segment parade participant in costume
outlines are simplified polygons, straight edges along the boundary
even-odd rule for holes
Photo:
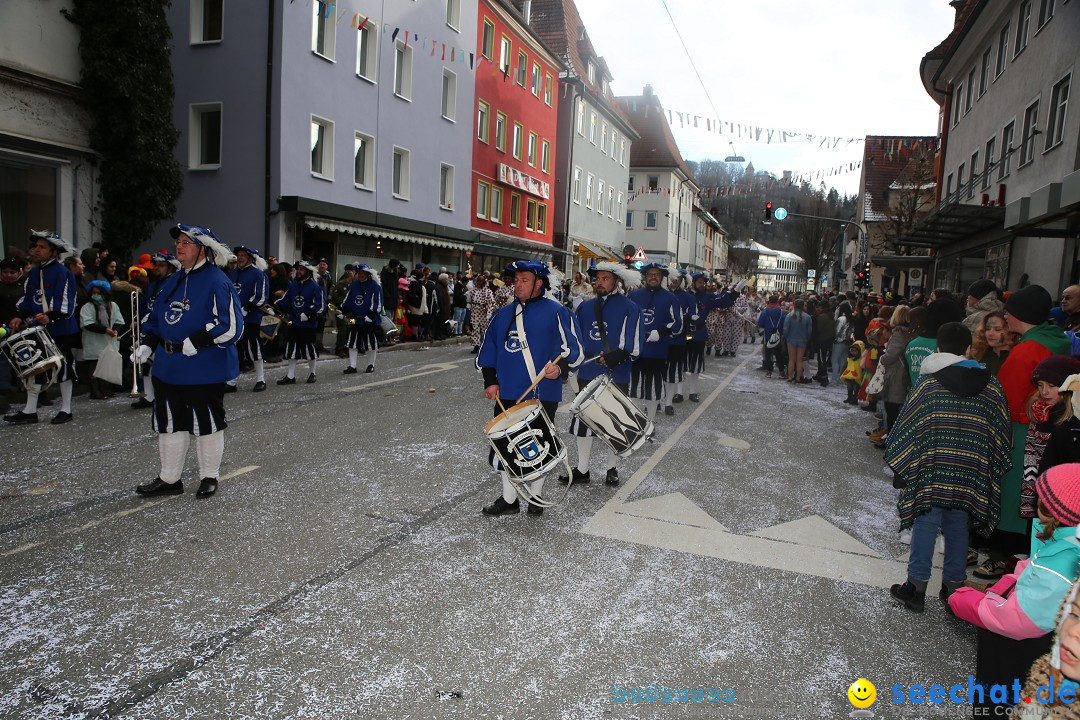
[[[611,375],[615,385],[625,393],[629,392],[632,362],[639,354],[642,341],[640,308],[626,297],[626,293],[637,288],[641,283],[640,273],[617,262],[601,262],[589,269],[589,276],[594,285],[588,299],[579,303],[576,312],[578,318],[585,358],[597,358],[594,362],[584,362],[578,372],[578,380],[582,387],[590,381],[603,374]],[[574,484],[590,482],[589,471],[594,433],[579,417],[574,416],[568,431],[576,437],[578,454],[577,467],[572,470]],[[609,485],[619,485],[619,476],[615,466],[616,456],[612,454],[604,482]],[[559,482],[569,483],[569,476],[559,476]]]
[[[471,324],[470,339],[473,345],[473,354],[477,353],[487,329],[490,314],[498,306],[493,292],[489,286],[487,276],[480,274],[473,279],[473,288],[467,291],[467,297],[470,308]]]
[[[181,265],[174,255],[160,251],[151,255],[152,267],[150,271],[150,282],[146,293],[142,295],[139,310],[139,322],[144,324],[153,310],[155,303],[163,288],[165,279],[175,272],[181,269]],[[131,408],[140,409],[152,407],[155,396],[152,381],[152,358],[150,362],[138,366],[143,375],[143,395],[131,404]]]
[[[152,481],[138,486],[135,491],[144,496],[181,494],[183,489],[181,477],[190,437],[195,436],[201,482],[196,497],[205,499],[216,493],[224,444],[224,431],[227,426],[223,402],[226,382],[238,373],[238,356],[235,344],[242,331],[242,313],[235,287],[223,271],[230,252],[208,228],[180,224],[169,230],[176,241],[176,253],[183,269],[166,278],[143,328],[143,343],[135,351],[135,359],[142,363],[154,352],[156,358],[152,381],[155,387],[152,427],[159,435],[160,475]]]
[[[366,352],[366,373],[373,373],[378,344],[378,332],[381,327],[381,318],[383,299],[380,277],[372,268],[365,264],[360,264],[355,268],[356,276],[349,289],[338,315],[339,320],[348,318],[356,321],[349,326],[347,345],[349,356],[349,363],[343,374],[353,374],[358,372],[357,364],[359,352]]]
[[[237,259],[236,267],[228,273],[239,295],[243,316],[243,333],[237,345],[240,370],[255,369],[256,381],[252,392],[260,392],[266,390],[264,363],[260,331],[263,314],[261,308],[267,303],[269,292],[269,282],[266,274],[267,264],[257,251],[245,246],[237,246],[233,249]],[[227,392],[235,392],[239,377],[229,380]]]
[[[549,420],[553,418],[562,397],[562,379],[582,361],[581,339],[575,316],[568,308],[544,296],[549,282],[549,269],[546,263],[538,261],[516,261],[507,267],[513,278],[514,301],[493,312],[475,366],[483,373],[484,395],[488,400],[495,401],[494,416],[514,405],[538,377],[544,376],[533,391]],[[483,513],[492,516],[519,512],[517,492],[503,468],[502,475],[502,494],[490,505],[483,508]],[[530,490],[533,496],[541,497],[544,481],[542,477],[531,482]],[[529,502],[528,513],[541,514],[543,507]],[[492,453],[493,466],[500,467]]]
[[[686,388],[688,392],[688,399],[692,402],[699,402],[698,388],[700,375],[704,370],[708,331],[706,325],[706,319],[712,307],[714,295],[706,291],[706,274],[698,272],[692,274],[692,302],[691,309],[686,318],[687,326],[684,330],[688,336],[687,347],[687,365]]]
[[[687,369],[687,339],[684,331],[671,336],[668,348],[668,357],[665,371],[666,395],[665,415],[674,415],[673,403],[681,403],[684,399],[682,393],[684,376]],[[688,277],[687,270],[679,268],[670,281],[670,291],[677,297],[681,309],[683,326],[686,327],[687,319],[693,312],[695,303],[694,298],[684,287]]]
[[[319,316],[325,312],[325,297],[321,287],[315,279],[316,268],[306,261],[299,261],[294,264],[296,276],[289,286],[284,296],[274,303],[275,307],[288,314],[290,319],[284,356],[288,361],[287,375],[276,382],[280,385],[296,384],[295,376],[298,360],[308,360],[309,374],[306,383],[313,383],[317,380],[315,372],[319,351],[316,341]]]
[[[720,311],[719,322],[719,345],[714,351],[718,351],[718,355],[735,357],[737,348],[743,336],[742,327],[743,320],[736,312],[735,304],[740,295],[742,289],[746,284],[746,280],[741,280],[734,288],[720,291],[717,295],[714,307]]]
[[[10,330],[18,331],[33,324],[43,325],[64,357],[57,376],[61,394],[61,409],[52,420],[52,424],[62,424],[72,420],[73,382],[76,378],[72,348],[76,346],[81,338],[76,310],[76,282],[72,273],[62,262],[64,256],[74,253],[74,249],[55,232],[33,231],[31,235],[30,259],[35,263],[27,274],[23,294],[17,303],[18,314],[9,321]],[[27,388],[27,400],[23,410],[4,417],[5,421],[17,424],[30,424],[38,422],[37,409],[42,386],[46,381],[46,373],[39,373]]]
[[[663,400],[665,371],[670,337],[682,331],[682,307],[675,295],[662,286],[669,272],[667,267],[659,263],[650,263],[641,268],[645,285],[630,293],[629,297],[641,308],[643,343],[640,355],[634,362],[632,368],[631,396],[645,401],[645,411],[650,422],[654,420],[657,407]]]

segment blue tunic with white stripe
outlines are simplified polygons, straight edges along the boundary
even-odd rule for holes
[[[284,296],[274,303],[276,307],[289,314],[294,326],[312,329],[318,328],[318,316],[325,311],[325,296],[320,284],[310,277],[303,281],[296,279],[291,281]],[[306,316],[306,320],[299,319],[301,314]]]
[[[640,358],[666,359],[671,336],[682,332],[682,306],[672,292],[663,288],[651,289],[647,287],[642,287],[633,291],[628,297],[642,309],[642,324],[643,342]],[[644,340],[653,330],[657,331],[660,337],[659,341],[649,342]]]
[[[374,280],[363,281],[354,280],[350,285],[346,296],[340,308],[343,314],[355,316],[358,325],[371,326],[378,326],[380,322],[383,300],[382,287]]]
[[[228,274],[237,291],[244,317],[244,324],[260,326],[264,314],[260,309],[268,300],[268,279],[266,274],[253,265],[249,265],[243,268],[237,267]]]
[[[24,293],[17,303],[17,308],[27,318],[44,312],[49,316],[48,333],[53,337],[72,335],[80,332],[76,310],[76,283],[73,275],[67,267],[53,259],[43,264],[34,266],[27,276]],[[1,322],[7,322],[11,318],[2,318]]]
[[[582,344],[587,358],[594,358],[604,350],[599,328],[598,317],[602,301],[602,315],[607,339],[608,351],[619,349],[629,353],[629,358],[613,368],[606,368],[595,361],[583,363],[578,372],[578,380],[585,383],[605,373],[610,373],[615,383],[629,384],[631,376],[631,361],[640,354],[642,340],[640,308],[623,294],[613,294],[602,298],[597,297],[581,303],[576,311],[582,335]]]

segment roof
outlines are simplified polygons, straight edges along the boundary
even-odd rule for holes
[[[516,21],[522,31],[528,34],[538,47],[551,55],[557,70],[561,72],[565,70],[565,61],[562,54],[550,46],[537,30],[534,23],[525,21],[522,9],[522,0],[487,0],[493,8],[500,8]]]
[[[939,105],[944,103],[946,88],[938,87],[937,82],[941,68],[945,65],[973,24],[981,11],[987,4],[989,0],[953,0],[956,16],[953,29],[945,39],[924,56],[920,64],[920,74],[925,90]]]
[[[863,173],[860,195],[863,205],[863,222],[880,222],[887,219],[888,203],[887,191],[893,186],[904,169],[908,167],[917,151],[926,149],[936,153],[938,139],[934,136],[866,136],[864,142],[864,154],[862,163]]]
[[[630,167],[665,167],[678,168],[690,180],[696,182],[694,175],[682,156],[672,134],[667,118],[658,96],[653,93],[650,86],[646,86],[644,95],[639,96],[619,97],[618,102],[632,125],[640,136],[640,140],[633,142],[631,148]]]
[[[760,255],[775,256],[784,259],[789,259],[796,260],[800,262],[804,262],[803,258],[790,252],[774,250],[755,241],[751,241],[749,245],[750,250]]]

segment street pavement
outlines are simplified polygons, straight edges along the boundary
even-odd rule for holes
[[[622,486],[606,487],[599,449],[593,451],[592,484],[572,487],[565,503],[540,515],[482,516],[479,510],[499,493],[482,430],[492,415],[467,343],[380,352],[376,373],[344,376],[337,357],[319,363],[318,383],[275,386],[284,370],[268,370],[269,391],[252,395],[250,374],[226,400],[229,424],[220,490],[212,499],[196,500],[197,467],[191,447],[183,496],[142,500],[132,491],[157,473],[157,448],[147,411],[131,410],[126,397],[94,402],[77,397],[73,424],[0,427],[0,718],[527,718],[842,717],[853,711],[846,690],[859,677],[878,686],[877,717],[970,717],[970,708],[892,705],[889,688],[896,684],[963,683],[974,669],[974,632],[945,613],[932,580],[924,615],[913,614],[891,600],[887,587],[904,579],[907,547],[898,541],[894,493],[878,452],[865,439],[870,414],[844,405],[842,387],[793,386],[760,373],[760,345],[742,345],[737,358],[708,358],[698,404],[685,402],[657,420],[656,439],[619,464]],[[568,389],[555,422],[575,457],[574,439],[565,435],[572,395]],[[651,699],[649,688],[689,689],[678,703]],[[551,478],[545,496],[562,490]]]

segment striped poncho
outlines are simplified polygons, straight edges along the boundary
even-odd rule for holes
[[[991,377],[985,387],[975,395],[965,396],[953,393],[935,375],[921,375],[888,437],[886,462],[905,485],[897,502],[902,529],[910,528],[916,516],[926,513],[933,507],[965,510],[969,516],[969,528],[987,537],[997,524],[1000,516],[1000,480],[1011,468],[1011,424],[1003,390],[997,380]]]

